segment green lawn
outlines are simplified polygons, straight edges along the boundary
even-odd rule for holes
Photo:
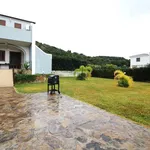
[[[80,100],[91,104],[108,111],[124,117],[145,125],[150,126],[150,83],[146,83],[134,82],[134,83],[133,87],[129,88],[122,88],[115,85],[117,84],[115,80],[98,78],[92,78],[88,80],[84,81],[79,81],[74,78],[60,78],[61,93],[65,94]],[[47,87],[46,83],[34,83],[30,84],[18,84],[15,86],[18,92],[26,93],[45,92]]]

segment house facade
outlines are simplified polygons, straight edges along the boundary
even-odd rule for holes
[[[24,63],[29,63],[32,71],[32,74],[47,74],[51,73],[52,69],[52,55],[44,52],[39,48],[35,45],[35,22],[30,21],[17,18],[0,14],[0,70],[3,69],[9,69],[13,68],[17,69],[21,69]]]
[[[141,54],[130,56],[130,68],[138,68],[148,66],[146,65],[150,64],[150,52],[149,54],[145,53],[144,53],[142,54]]]

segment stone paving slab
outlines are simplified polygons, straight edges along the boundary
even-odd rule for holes
[[[150,129],[144,127],[136,124],[133,122],[112,114],[105,111],[69,97],[64,95],[47,95],[47,93],[27,94],[17,94],[13,88],[0,88],[0,150],[150,150]]]

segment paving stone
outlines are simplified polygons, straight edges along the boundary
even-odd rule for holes
[[[16,131],[8,132],[10,131],[5,131],[1,133],[0,134],[0,143],[2,143],[13,139],[17,134],[17,132]]]
[[[91,143],[86,144],[86,148],[90,150],[94,149],[95,150],[102,150],[102,148],[100,148],[100,144],[96,142],[92,141]]]
[[[86,143],[87,142],[87,138],[83,137],[85,136],[81,136],[76,138],[78,139],[77,140],[82,143]]]
[[[61,150],[131,150],[129,149],[138,150],[149,150],[150,146],[150,129],[136,124],[131,121],[122,118],[95,107],[92,106],[64,95],[54,94],[56,95],[47,95],[47,93],[27,94],[17,94],[13,88],[0,88],[0,149],[5,150],[56,150],[54,149]]]

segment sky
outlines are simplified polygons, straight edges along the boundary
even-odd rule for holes
[[[36,40],[40,42],[44,43],[60,48],[64,50],[69,50],[80,53],[90,56],[119,56],[127,58],[132,55],[137,54],[150,52],[150,0],[35,0],[24,0],[26,1],[16,0],[11,1],[9,0],[0,0],[1,6],[0,10],[0,14],[3,14],[28,20],[35,21],[36,23]]]

